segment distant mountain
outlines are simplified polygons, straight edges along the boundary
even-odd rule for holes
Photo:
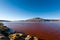
[[[37,17],[36,18],[26,19],[28,20],[24,20],[14,21],[17,22],[39,22],[44,21],[44,19]]]
[[[12,21],[4,20],[0,20],[0,22],[10,22]]]
[[[24,21],[31,22],[39,22],[44,21],[44,19],[37,17],[38,18],[34,18],[26,20]]]
[[[60,20],[56,20],[50,19],[45,19],[37,17],[35,18],[33,18],[25,20],[15,21],[18,22],[37,22],[48,21],[60,21]]]
[[[56,21],[60,22],[60,20],[49,19],[45,19],[37,17],[35,18],[33,18],[25,20],[13,21],[4,20],[0,20],[0,22],[40,22],[45,21],[43,22],[47,21],[50,22],[48,21],[53,21],[51,22]]]

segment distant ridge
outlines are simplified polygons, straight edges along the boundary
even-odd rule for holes
[[[40,22],[45,21],[43,22],[47,21],[50,22],[48,21],[53,21],[51,22],[56,21],[60,21],[60,20],[56,20],[50,19],[45,19],[37,17],[36,18],[26,19],[28,20],[24,20],[14,21],[17,22]]]
[[[12,21],[4,20],[0,20],[0,22],[10,22]]]
[[[32,18],[24,21],[33,22],[39,22],[44,21],[44,19],[37,17],[36,18]]]
[[[48,22],[50,21],[55,22],[53,21],[57,22],[55,21],[60,22],[60,20],[50,19],[45,19],[37,17],[33,18],[32,18],[25,20],[20,20],[14,21],[4,20],[0,20],[0,22],[43,22],[47,21]]]

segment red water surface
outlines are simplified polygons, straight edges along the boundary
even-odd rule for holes
[[[16,31],[21,32],[23,32],[37,37],[45,40],[60,40],[60,23],[58,22],[42,22],[38,23],[40,22],[34,23],[36,22],[32,23],[25,23],[15,22],[12,22],[8,23],[3,23],[10,28],[11,28]]]

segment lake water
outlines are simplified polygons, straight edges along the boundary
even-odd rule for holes
[[[14,31],[23,32],[31,35],[36,36],[39,38],[46,40],[60,40],[60,22],[5,22],[4,25],[14,30]]]

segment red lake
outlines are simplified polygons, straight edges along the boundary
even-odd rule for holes
[[[60,40],[60,22],[5,22],[4,25],[14,30],[15,31],[19,32],[23,32],[37,37],[45,40]]]

